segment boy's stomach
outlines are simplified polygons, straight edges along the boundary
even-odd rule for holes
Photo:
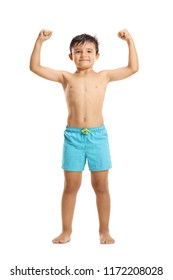
[[[67,125],[71,127],[82,128],[91,128],[100,126],[104,124],[104,122],[102,114],[98,114],[98,112],[96,113],[91,112],[88,114],[69,114],[68,118],[67,119]]]

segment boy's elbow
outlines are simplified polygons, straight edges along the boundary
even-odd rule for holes
[[[34,69],[32,64],[30,62],[29,67],[30,71],[34,72]]]
[[[36,74],[37,72],[37,68],[35,67],[30,63],[29,67],[30,71]]]
[[[134,74],[139,71],[139,65],[137,65],[130,70],[132,70],[132,74]]]

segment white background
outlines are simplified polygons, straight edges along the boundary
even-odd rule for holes
[[[51,266],[62,268],[66,265],[72,268],[89,268],[100,269],[101,272],[92,277],[86,276],[80,279],[101,279],[104,266],[164,266],[164,276],[153,276],[148,279],[171,279],[172,232],[172,193],[173,181],[172,177],[173,163],[173,114],[172,110],[173,104],[172,67],[173,57],[171,1],[139,1],[135,0],[79,1],[37,0],[33,2],[20,0],[12,1],[6,0],[1,6],[1,31],[0,58],[1,72],[0,95],[0,178],[1,248],[1,269],[2,279],[13,279],[9,271],[16,265],[20,268],[32,267],[39,268],[47,268]],[[63,133],[66,124],[67,110],[61,85],[40,78],[29,71],[29,60],[37,35],[42,28],[53,30],[52,38],[44,44],[42,51],[42,64],[53,68],[71,71],[75,70],[73,63],[68,58],[70,40],[76,35],[86,33],[97,36],[100,43],[100,57],[95,66],[96,71],[104,69],[120,67],[127,64],[127,44],[117,37],[117,32],[126,27],[134,38],[139,58],[140,66],[139,72],[126,80],[110,84],[107,89],[104,110],[105,122],[109,135],[113,165],[109,179],[112,206],[110,226],[112,236],[116,239],[115,245],[99,245],[97,213],[94,194],[90,185],[90,174],[87,168],[84,172],[82,185],[78,197],[74,219],[72,241],[65,245],[52,245],[51,240],[61,232],[61,212],[60,206],[63,187],[63,172],[61,168]],[[23,279],[32,279],[28,275]],[[40,279],[52,279],[45,276]],[[137,275],[134,279],[141,279]]]

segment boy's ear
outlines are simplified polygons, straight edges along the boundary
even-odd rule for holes
[[[70,52],[69,57],[72,61],[73,59],[73,57],[71,53]]]
[[[100,57],[100,53],[97,53],[96,55],[96,59],[98,59]]]

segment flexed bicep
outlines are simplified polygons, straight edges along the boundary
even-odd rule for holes
[[[109,82],[116,81],[120,80],[125,79],[134,74],[134,73],[130,67],[128,65],[127,67],[123,67],[112,70],[107,70],[107,74],[108,80]]]
[[[39,34],[35,43],[33,51],[31,55],[30,62],[30,70],[41,77],[52,81],[63,83],[63,75],[62,71],[55,70],[48,67],[42,66],[40,60],[40,56],[42,45],[44,41],[50,39],[50,38],[52,35],[52,31],[46,30],[47,29],[42,29]]]
[[[56,70],[46,67],[42,66],[38,66],[40,67],[36,67],[33,71],[34,73],[43,78],[51,81],[58,82],[62,84],[63,84],[63,71]]]

